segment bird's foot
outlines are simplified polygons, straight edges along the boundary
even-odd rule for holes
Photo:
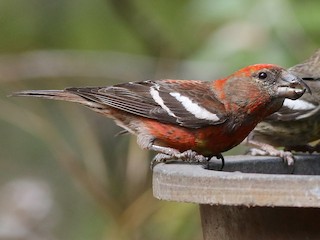
[[[197,152],[191,150],[187,150],[187,151],[181,153],[177,151],[172,155],[162,153],[158,153],[152,160],[151,163],[150,168],[153,169],[155,165],[161,162],[166,162],[170,160],[181,160],[185,162],[192,163],[208,163],[211,158],[212,157],[206,157],[197,153]],[[221,171],[224,167],[225,163],[224,157],[221,155],[223,154],[219,154],[214,156],[218,159],[221,159],[221,167],[217,170]]]
[[[266,143],[254,140],[249,137],[247,139],[247,145],[252,146],[251,150],[250,148],[247,154],[255,156],[274,156],[282,158],[285,163],[289,166],[293,166],[294,164],[294,157],[292,153],[292,152],[285,150],[281,150],[277,149],[271,145]]]
[[[221,160],[221,164],[218,168],[214,167],[214,166],[218,165],[215,163],[211,163],[210,165],[208,160],[208,164],[206,168],[206,169],[211,170],[222,171],[224,167],[225,163],[225,161],[223,156],[220,152],[220,154],[214,155],[209,159],[212,160],[212,158],[217,158],[215,159]]]
[[[198,163],[207,162],[209,159],[206,157],[192,150],[188,150],[181,153],[176,154],[172,157],[176,159],[181,159],[183,161],[191,163]]]
[[[219,170],[220,171],[222,171],[224,167],[225,163],[225,161],[223,156],[221,153],[217,155],[216,156],[217,159],[221,159],[221,166]]]
[[[266,145],[262,148],[251,148],[248,152],[248,154],[255,156],[274,156],[282,158],[285,163],[289,166],[293,166],[294,164],[294,157],[292,153],[293,152],[282,150],[277,149],[269,145]]]
[[[164,153],[159,153],[155,156],[151,162],[151,169],[158,163],[162,162],[166,162],[169,160],[181,160],[185,162],[192,163],[199,163],[208,162],[209,158],[206,157],[192,150],[188,150],[183,152],[180,152],[174,149],[170,149]]]
[[[165,162],[168,160],[172,159],[172,156],[166,154],[160,153],[158,153],[152,160],[150,164],[150,169],[153,170],[154,166],[158,164],[158,163]]]

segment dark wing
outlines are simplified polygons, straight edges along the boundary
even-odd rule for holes
[[[69,88],[65,90],[76,94],[90,101],[105,105],[136,115],[168,123],[177,124],[181,126],[192,128],[198,128],[206,126],[220,124],[226,120],[224,105],[216,99],[213,93],[208,86],[207,82],[200,81],[178,80],[162,80],[152,81],[132,82],[106,87]]]

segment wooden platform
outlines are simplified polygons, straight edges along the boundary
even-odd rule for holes
[[[165,164],[159,164],[154,168],[153,177],[153,191],[156,198],[163,200],[194,203],[199,204],[203,227],[204,239],[285,239],[320,239],[320,155],[302,155],[296,157],[294,168],[286,166],[280,159],[271,157],[236,156],[226,157],[224,171],[210,170],[208,169],[219,169],[220,162],[210,162],[207,166],[186,164],[181,162]]]

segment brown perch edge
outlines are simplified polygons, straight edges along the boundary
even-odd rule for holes
[[[156,198],[163,200],[195,203],[200,205],[200,211],[204,240],[220,239],[218,240],[234,239],[320,239],[320,155],[297,155],[293,174],[291,169],[284,165],[280,158],[270,157],[242,156],[230,156],[225,158],[225,166],[223,171],[207,170],[203,166],[179,163],[159,164],[154,167],[153,178],[153,193]],[[219,169],[219,164],[213,162],[209,164],[209,169]]]

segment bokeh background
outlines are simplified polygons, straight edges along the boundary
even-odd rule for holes
[[[244,66],[255,63],[273,63],[289,67],[308,57],[320,44],[320,1],[258,0],[231,0],[227,1],[195,0],[156,1],[142,0],[0,0],[0,239],[84,240],[89,239],[173,239],[188,240],[202,238],[201,227],[197,205],[159,201],[152,197],[151,180],[152,174],[148,166],[153,154],[138,148],[133,136],[114,136],[121,130],[112,121],[76,104],[24,98],[7,98],[10,92],[25,89],[59,89],[71,86],[83,86],[106,85],[130,81],[167,78],[194,79],[210,80],[224,76]],[[239,147],[226,154],[243,153],[244,147]]]

